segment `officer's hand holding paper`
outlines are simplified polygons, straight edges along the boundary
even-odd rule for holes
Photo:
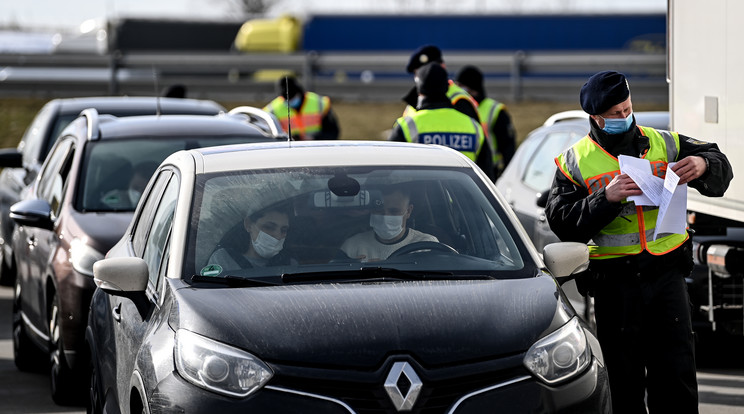
[[[621,172],[630,176],[643,192],[643,195],[628,197],[628,201],[632,201],[637,205],[650,205],[659,206],[659,211],[655,228],[654,240],[660,235],[667,233],[675,233],[684,234],[686,227],[687,184],[678,185],[679,178],[670,168],[674,163],[668,164],[665,179],[653,175],[649,160],[621,155],[618,158]]]

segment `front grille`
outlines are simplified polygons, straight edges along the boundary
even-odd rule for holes
[[[411,360],[398,358],[389,360],[378,370],[374,372],[347,371],[339,370],[300,369],[292,368],[290,376],[279,366],[269,385],[291,389],[332,398],[342,401],[351,407],[357,414],[367,414],[396,412],[383,386],[393,361],[406,360],[413,366],[423,383],[422,389],[411,413],[420,414],[443,413],[464,395],[528,374],[521,364],[510,368],[494,370],[484,370],[472,365],[466,367],[435,370],[425,370]]]

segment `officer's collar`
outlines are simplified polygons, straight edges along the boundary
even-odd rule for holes
[[[419,110],[426,109],[452,108],[453,106],[449,99],[446,96],[432,99],[432,98],[424,96],[419,96],[419,100],[416,108]]]

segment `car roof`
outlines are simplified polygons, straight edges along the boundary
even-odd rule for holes
[[[633,113],[636,119],[638,125],[667,130],[669,127],[670,116],[668,111],[639,111]],[[588,123],[585,121],[589,119],[589,114],[581,110],[570,110],[557,113],[552,115],[544,122],[542,126],[547,127],[554,125],[561,125],[567,123],[573,125],[583,120],[581,123],[588,131]]]
[[[145,114],[144,110],[150,109],[153,115],[157,114],[159,105],[161,114],[174,113],[215,114],[222,112],[227,112],[225,108],[214,101],[184,98],[163,98],[140,96],[136,97],[124,96],[104,96],[100,97],[85,97],[56,99],[52,101],[59,109],[61,114],[76,114],[85,109],[93,107],[102,113],[127,113],[132,112]]]
[[[218,115],[152,115],[125,117],[116,117],[109,115],[101,115],[99,125],[100,139],[105,140],[125,137],[130,138],[141,136],[210,136],[214,137],[225,136],[250,135],[258,138],[271,139],[265,132],[241,118],[224,114]]]
[[[233,170],[275,168],[355,166],[375,165],[471,168],[474,164],[460,153],[445,146],[382,141],[291,141],[211,147],[191,150],[192,156],[197,159],[198,173],[204,173]]]

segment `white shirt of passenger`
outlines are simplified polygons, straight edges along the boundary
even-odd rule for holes
[[[376,236],[373,230],[359,233],[349,238],[341,245],[341,249],[345,254],[351,258],[357,258],[364,262],[378,261],[387,259],[393,252],[402,247],[415,242],[426,241],[438,242],[437,238],[431,235],[412,229],[407,228],[405,237],[398,241],[393,243],[389,243],[381,242]]]

